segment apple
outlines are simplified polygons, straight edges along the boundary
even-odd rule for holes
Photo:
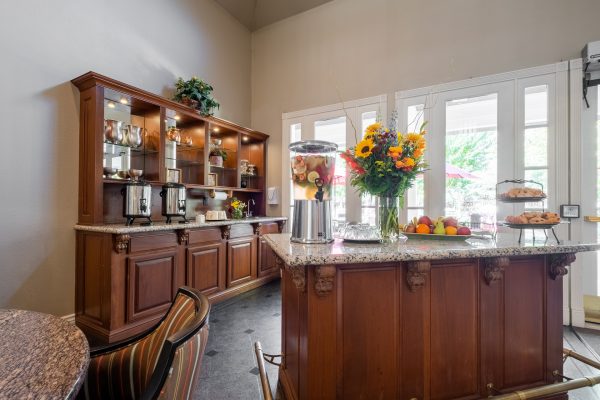
[[[433,223],[431,219],[427,216],[421,216],[418,221],[418,224],[424,224],[429,226],[433,225]]]
[[[462,226],[460,227],[458,227],[457,234],[458,235],[471,235],[471,231],[468,227]]]
[[[444,227],[452,226],[454,227],[458,227],[458,222],[456,218],[452,217],[446,217],[443,221],[444,223]]]

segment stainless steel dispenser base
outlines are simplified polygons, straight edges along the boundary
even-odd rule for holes
[[[314,200],[295,200],[291,241],[294,242],[309,244],[321,244],[333,241],[330,202],[329,200],[320,201]]]

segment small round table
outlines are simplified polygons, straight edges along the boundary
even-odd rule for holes
[[[83,333],[73,324],[55,316],[36,312],[20,310],[0,310],[0,398],[29,399],[45,398],[50,399],[70,399],[76,396],[85,378],[89,362],[89,345]]]

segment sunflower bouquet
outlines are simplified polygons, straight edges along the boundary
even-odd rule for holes
[[[233,219],[239,219],[243,218],[243,212],[246,207],[246,204],[234,197],[234,199],[233,197],[229,206],[229,211],[231,214]]]
[[[382,235],[385,239],[398,231],[398,208],[403,206],[405,191],[411,187],[417,175],[425,170],[426,165],[423,159],[423,154],[426,147],[424,124],[420,127],[419,132],[405,133],[398,132],[394,129],[384,128],[382,124],[378,122],[368,126],[362,139],[356,146],[345,151],[341,155],[350,169],[351,183],[361,194],[366,193],[380,197],[379,212],[379,222]]]

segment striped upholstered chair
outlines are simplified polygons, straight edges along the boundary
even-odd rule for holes
[[[164,317],[154,328],[143,334],[123,342],[91,352],[91,359],[86,380],[77,399],[192,399],[199,375],[201,361],[208,337],[208,321],[210,306],[207,298],[191,288],[183,287],[178,290],[175,300]]]

